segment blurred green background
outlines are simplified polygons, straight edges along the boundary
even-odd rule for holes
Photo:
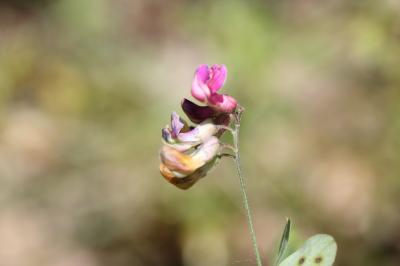
[[[190,97],[190,86],[195,68],[200,64],[225,63],[229,73],[224,91],[234,96],[246,109],[242,122],[241,153],[261,251],[267,266],[273,258],[286,215],[291,217],[295,225],[291,243],[299,243],[313,234],[321,232],[333,234],[339,247],[336,265],[400,265],[400,2],[396,0],[265,1],[103,0],[31,0],[3,1],[0,6],[0,265],[5,266],[180,266],[255,265],[233,162],[225,160],[211,173],[188,191],[182,191],[167,183],[158,172],[161,128],[169,122],[169,113],[174,110],[182,114],[179,102],[184,97]]]

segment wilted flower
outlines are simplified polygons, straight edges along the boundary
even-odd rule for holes
[[[201,178],[205,176],[209,169],[215,164],[220,147],[219,139],[213,136],[209,138],[194,151],[190,155],[168,146],[163,146],[160,155],[161,160],[160,169],[161,174],[171,183],[182,189],[187,189],[190,187]]]
[[[205,103],[217,112],[230,113],[234,111],[237,105],[236,100],[232,97],[228,95],[224,94],[218,94],[217,91],[224,85],[227,75],[227,70],[225,65],[214,65],[209,68],[207,65],[202,65],[197,68],[192,84],[191,93],[193,97],[202,102]]]

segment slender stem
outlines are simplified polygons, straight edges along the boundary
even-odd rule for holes
[[[242,173],[240,161],[239,148],[239,137],[240,123],[242,112],[245,110],[239,105],[235,114],[235,128],[233,132],[233,139],[235,150],[235,158],[237,173],[239,178],[241,189],[244,207],[246,211],[246,214],[250,233],[252,240],[253,247],[257,263],[258,266],[262,266],[262,263],[258,246],[255,232],[250,208],[246,191],[246,187],[244,178]]]

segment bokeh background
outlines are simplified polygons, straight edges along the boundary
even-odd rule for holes
[[[169,122],[169,113],[174,110],[180,112],[180,99],[190,96],[190,86],[195,68],[202,63],[225,63],[230,74],[224,91],[236,97],[246,109],[242,122],[241,153],[261,251],[267,266],[272,261],[286,217],[292,217],[295,228],[290,240],[294,247],[313,234],[323,232],[331,234],[336,238],[339,248],[336,265],[400,265],[400,2],[396,0],[265,1],[103,0],[2,0],[0,4],[0,266],[7,266],[192,266],[255,265],[233,162],[228,159],[188,191],[181,191],[164,181],[158,171],[161,128]]]

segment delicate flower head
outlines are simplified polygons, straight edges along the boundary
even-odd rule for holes
[[[228,95],[224,94],[218,94],[217,91],[222,88],[226,80],[227,74],[227,70],[225,65],[214,65],[210,67],[206,65],[201,65],[197,68],[192,84],[192,88],[191,90],[192,96],[201,102],[207,103],[207,105],[217,112],[230,113],[234,111],[237,105],[236,100],[232,97]]]
[[[220,156],[220,152],[223,146],[220,144],[219,139],[232,121],[233,111],[237,108],[237,103],[235,99],[229,95],[216,93],[223,87],[226,80],[227,70],[224,65],[214,65],[210,67],[206,65],[202,65],[197,68],[193,82],[191,92],[194,97],[201,102],[206,103],[206,106],[200,106],[185,98],[181,103],[183,110],[190,120],[190,121],[198,125],[191,126],[176,113],[172,112],[170,124],[162,129],[162,137],[164,144],[160,152],[160,171],[163,177],[171,183],[182,189],[188,189],[201,178],[205,176],[210,169],[215,165]]]

